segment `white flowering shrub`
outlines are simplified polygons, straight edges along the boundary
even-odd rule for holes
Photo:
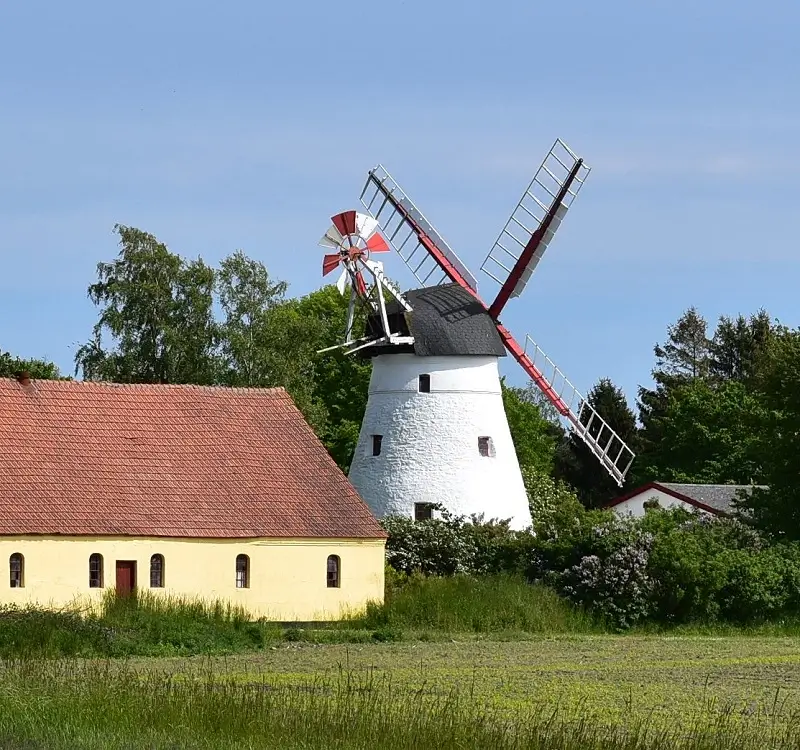
[[[649,556],[653,541],[653,535],[636,527],[635,523],[612,523],[596,526],[592,531],[603,543],[598,545],[598,552],[583,556],[578,563],[563,571],[561,575],[560,590],[566,598],[597,613],[611,626],[617,629],[626,629],[647,618],[651,611],[654,582],[648,570]]]
[[[474,572],[474,565],[477,549],[472,535],[464,532],[465,518],[454,516],[441,506],[436,506],[438,517],[424,521],[417,521],[405,516],[388,516],[381,523],[389,536],[386,547],[386,560],[395,570],[409,574],[417,572],[427,575],[449,575]]]

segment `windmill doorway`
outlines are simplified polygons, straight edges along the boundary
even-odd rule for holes
[[[118,597],[130,597],[133,593],[136,586],[136,561],[126,561],[116,560],[116,592]]]

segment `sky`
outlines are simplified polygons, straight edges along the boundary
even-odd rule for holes
[[[381,162],[471,269],[484,299],[492,300],[497,287],[477,269],[556,136],[561,137],[593,170],[521,298],[509,302],[502,320],[520,339],[529,333],[582,391],[608,376],[632,399],[654,365],[653,346],[692,304],[712,323],[721,315],[751,314],[762,306],[790,327],[800,325],[800,258],[795,237],[800,166],[800,55],[797,50],[800,3],[676,0],[541,3],[522,1],[275,2],[140,1],[134,4],[30,2],[0,4],[0,350],[54,361],[70,375],[76,348],[89,338],[98,313],[85,294],[100,261],[112,261],[118,250],[112,227],[118,223],[147,230],[181,255],[215,263],[238,248],[265,263],[273,276],[290,282],[290,295],[303,295],[323,285],[319,240],[334,213],[356,207],[367,170]],[[397,256],[386,259],[386,273],[411,288],[413,280]],[[500,368],[512,384],[525,382],[519,367],[508,356]]]

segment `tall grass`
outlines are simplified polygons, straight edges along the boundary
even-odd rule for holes
[[[625,727],[605,726],[591,715],[572,721],[555,711],[513,716],[501,715],[479,707],[464,694],[439,695],[423,690],[410,692],[395,688],[390,679],[341,671],[333,677],[292,686],[274,684],[268,674],[248,680],[215,677],[211,670],[187,675],[180,679],[155,673],[139,673],[117,663],[87,663],[32,660],[0,663],[0,746],[60,749],[205,748],[325,748],[391,750],[491,748],[495,750],[708,750],[757,750],[797,747],[798,731],[778,728],[779,724],[753,724],[749,728],[722,714],[715,719],[697,714],[699,720],[672,733],[643,724]]]
[[[50,610],[33,607],[5,607],[0,610],[0,658],[78,656],[180,656],[198,654],[220,654],[251,650],[281,637],[281,629],[274,625],[250,622],[245,611],[219,602],[207,602],[170,597],[161,597],[145,592],[129,598],[119,598],[109,591],[99,612],[74,608]]]
[[[507,575],[492,575],[483,577],[459,576],[442,578],[432,577],[412,577],[400,587],[388,589],[385,604],[370,604],[364,617],[352,619],[352,624],[359,623],[364,627],[441,631],[451,633],[505,633],[522,632],[536,634],[597,632],[601,627],[589,615],[572,605],[544,586],[527,584],[523,579]]]

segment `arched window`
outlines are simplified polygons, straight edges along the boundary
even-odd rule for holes
[[[150,559],[150,588],[160,588],[164,587],[164,557],[160,554],[153,554]]]
[[[89,559],[89,584],[90,588],[103,588],[103,556],[97,553],[93,553]]]
[[[336,555],[330,555],[327,559],[327,588],[340,588],[340,558]]]
[[[24,556],[20,553],[14,553],[9,557],[10,573],[10,586],[13,588],[19,588],[24,586]]]
[[[236,556],[236,588],[249,588],[249,557],[243,553]]]

